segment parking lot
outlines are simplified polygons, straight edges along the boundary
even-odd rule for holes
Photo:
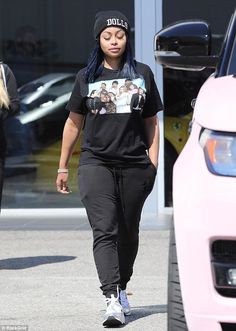
[[[103,330],[101,323],[105,309],[105,305],[100,290],[92,254],[92,237],[85,217],[65,219],[67,217],[55,218],[40,217],[30,218],[22,218],[10,216],[5,216],[3,211],[0,222],[1,257],[0,262],[1,298],[4,303],[1,307],[0,331],[5,326],[14,326],[16,330],[51,331]],[[126,319],[125,329],[135,331],[147,330],[166,331],[167,291],[167,266],[168,246],[170,219],[163,217],[158,219],[144,218],[141,223],[140,240],[140,247],[135,266],[134,275],[127,289],[132,310],[132,315]]]

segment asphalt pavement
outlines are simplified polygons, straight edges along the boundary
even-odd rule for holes
[[[0,331],[76,331],[80,330],[87,331],[105,330],[102,326],[102,319],[105,312],[105,302],[100,290],[92,252],[92,236],[86,217],[82,216],[78,218],[62,216],[58,218],[49,217],[35,214],[35,217],[17,217],[17,215],[7,215],[3,212],[0,218],[0,236],[1,246],[0,269],[1,298],[0,302]],[[132,309],[132,315],[126,318],[126,325],[121,329],[136,331],[166,331],[167,291],[167,267],[169,232],[171,221],[170,216],[162,215],[157,218],[147,217],[142,218],[140,230],[140,245],[132,279],[127,288],[128,296]]]

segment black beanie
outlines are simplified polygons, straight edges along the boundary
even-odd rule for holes
[[[100,33],[106,28],[112,26],[116,26],[121,28],[127,32],[128,35],[130,31],[130,28],[128,20],[126,16],[120,12],[118,11],[112,10],[108,10],[110,11],[102,11],[97,13],[95,17],[94,31],[94,35],[95,39],[97,39]]]

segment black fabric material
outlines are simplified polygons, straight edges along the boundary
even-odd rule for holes
[[[117,286],[124,290],[133,272],[133,266],[138,251],[139,237],[139,226],[142,208],[145,201],[152,189],[154,184],[156,173],[156,169],[153,164],[143,166],[126,168],[89,165],[79,166],[79,189],[82,201],[86,209],[88,217],[93,233],[93,250],[95,262],[101,284],[101,288],[104,295],[108,297],[112,294],[117,295]]]
[[[4,171],[4,159],[2,158],[0,158],[0,213],[1,211],[1,207],[2,195],[3,187]]]
[[[105,68],[100,76],[94,83],[86,84],[83,78],[84,70],[79,71],[71,96],[66,108],[69,111],[87,116],[86,117],[81,148],[80,164],[96,163],[115,164],[125,165],[151,163],[146,152],[148,148],[144,123],[144,119],[150,117],[155,116],[157,112],[163,109],[163,107],[153,74],[150,68],[144,64],[136,62],[136,68],[141,78],[128,83],[133,83],[138,84],[145,89],[145,98],[137,93],[130,92],[129,100],[126,106],[120,105],[121,100],[119,95],[116,96],[116,102],[110,102],[108,107],[106,102],[101,102],[101,95],[93,96],[93,91],[102,92],[98,90],[103,86],[106,87],[108,93],[112,91],[112,82],[117,81],[119,88],[125,85],[126,79],[120,77],[118,71]],[[101,112],[106,108],[105,113]],[[122,107],[126,107],[125,111]]]
[[[10,99],[10,105],[9,109],[0,108],[0,157],[4,157],[4,156],[6,152],[6,140],[4,130],[4,120],[9,117],[15,115],[19,110],[19,101],[17,91],[17,86],[15,78],[10,68],[5,64],[3,64],[6,78],[6,82],[8,94]]]
[[[102,11],[97,13],[95,17],[94,32],[94,38],[97,39],[101,32],[106,28],[110,26],[115,26],[121,28],[127,32],[128,35],[130,31],[130,26],[127,18],[125,15],[118,11],[112,10],[108,10],[110,11]]]

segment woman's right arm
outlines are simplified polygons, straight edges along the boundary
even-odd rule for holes
[[[84,121],[84,115],[79,114],[70,112],[69,116],[65,124],[63,132],[63,137],[62,141],[61,154],[59,164],[59,168],[62,172],[58,173],[57,179],[56,181],[57,191],[61,193],[68,193],[70,192],[69,188],[67,184],[68,178],[68,172],[66,172],[68,168],[69,162],[73,151],[82,129]],[[63,168],[65,170],[63,173]]]

